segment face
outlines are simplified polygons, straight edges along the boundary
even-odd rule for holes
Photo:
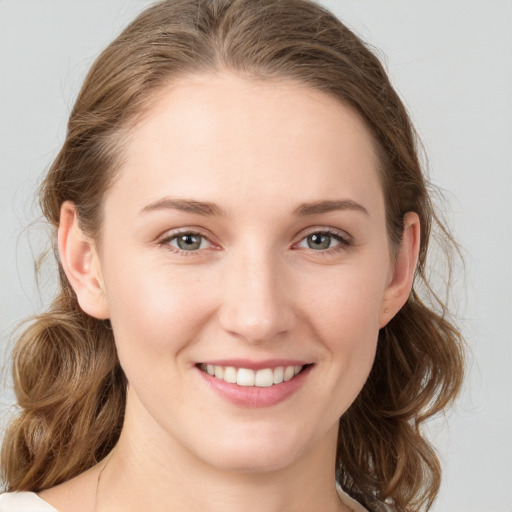
[[[103,290],[122,366],[128,379],[128,407],[138,419],[139,430],[210,465],[236,471],[261,471],[281,468],[308,455],[327,443],[333,451],[338,419],[353,402],[370,373],[394,271],[386,230],[384,201],[371,136],[356,113],[325,94],[294,82],[255,82],[229,75],[191,77],[171,85],[131,134],[119,178],[105,196],[100,265]]]

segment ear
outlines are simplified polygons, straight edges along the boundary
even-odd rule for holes
[[[413,212],[408,212],[404,217],[404,225],[401,242],[399,248],[390,277],[389,281],[385,290],[379,317],[379,328],[383,327],[393,318],[406,302],[410,293],[418,260],[420,241],[420,223],[418,215]]]
[[[109,319],[109,313],[99,259],[96,250],[94,241],[85,235],[80,228],[77,209],[73,202],[65,201],[61,207],[58,234],[58,248],[61,264],[66,275],[77,296],[79,304],[83,311],[92,316],[99,319]]]

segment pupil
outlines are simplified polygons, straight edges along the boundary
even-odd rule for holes
[[[185,250],[198,249],[200,246],[201,241],[199,236],[190,234],[181,235],[178,239],[178,245],[180,248]]]
[[[313,234],[308,237],[308,244],[310,248],[321,249],[325,249],[329,248],[330,242],[330,237],[329,235],[321,234]]]

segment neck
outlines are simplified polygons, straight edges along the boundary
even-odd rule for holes
[[[128,407],[122,435],[101,475],[97,496],[97,512],[120,510],[127,512],[146,510],[150,504],[152,512],[161,512],[170,510],[181,511],[238,512],[242,510],[249,512],[282,512],[286,510],[297,512],[316,510],[337,512],[345,510],[337,497],[334,478],[336,429],[334,429],[311,449],[286,466],[267,471],[232,471],[213,466],[201,460],[162,431],[152,430],[150,439],[142,425]]]

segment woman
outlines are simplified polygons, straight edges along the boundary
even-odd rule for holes
[[[428,307],[415,289],[426,284],[425,263],[431,226],[437,222],[416,155],[414,133],[405,110],[376,57],[328,11],[307,0],[169,0],[147,9],[102,53],[89,72],[70,117],[66,140],[41,189],[42,210],[55,229],[62,290],[47,313],[36,318],[19,339],[14,358],[15,388],[22,413],[11,423],[3,444],[2,467],[8,493],[0,496],[0,510],[82,512],[116,510],[182,510],[401,511],[429,509],[439,489],[440,463],[419,429],[423,421],[448,405],[456,396],[462,380],[461,338],[440,303],[439,313]]]

